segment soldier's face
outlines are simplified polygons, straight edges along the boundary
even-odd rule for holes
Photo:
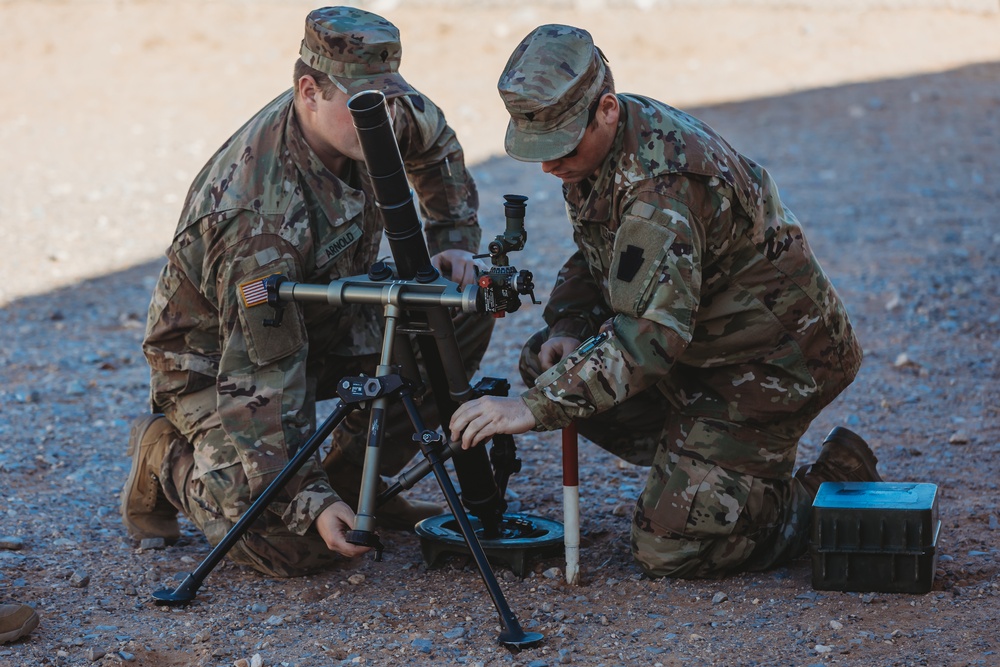
[[[338,89],[330,99],[323,99],[322,95],[317,96],[317,119],[318,129],[323,139],[330,147],[340,154],[354,160],[364,160],[351,114],[347,106],[348,94]]]
[[[559,178],[566,184],[578,183],[597,173],[605,160],[614,141],[619,113],[617,98],[612,94],[608,94],[603,97],[593,120],[588,126],[579,144],[568,155],[552,160],[541,162],[542,170]]]
[[[321,95],[317,96],[316,103],[316,110],[317,128],[323,140],[328,146],[341,155],[353,160],[363,161],[364,157],[351,114],[347,106],[350,95],[338,89],[329,100],[323,99]],[[393,120],[395,116],[395,109],[394,98],[387,101],[390,116]]]
[[[603,161],[604,154],[598,154],[596,143],[594,139],[593,125],[587,127],[587,129],[582,139],[576,148],[565,156],[552,160],[541,162],[542,170],[559,178],[566,184],[577,183],[584,180],[596,172]]]

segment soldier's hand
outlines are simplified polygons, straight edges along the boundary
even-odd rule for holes
[[[461,404],[454,413],[450,422],[451,438],[454,442],[461,438],[463,449],[469,449],[479,443],[497,434],[517,434],[526,432],[536,426],[536,421],[534,416],[520,397],[497,397],[487,396]]]
[[[346,539],[346,533],[354,528],[355,518],[355,513],[344,501],[338,501],[324,510],[316,519],[315,524],[318,531],[329,549],[350,558],[358,556],[368,552],[370,548],[349,543]]]
[[[477,266],[483,267],[473,256],[472,252],[456,249],[448,249],[431,257],[431,263],[445,278],[456,283],[462,288],[475,282],[477,278],[476,271]]]
[[[542,344],[538,357],[543,371],[555,365],[571,353],[580,345],[581,341],[573,337],[565,336],[559,336],[550,338]]]

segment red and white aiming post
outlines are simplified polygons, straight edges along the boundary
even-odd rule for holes
[[[578,435],[576,422],[572,422],[562,429],[563,498],[564,516],[564,536],[566,567],[565,574],[567,583],[574,585],[579,583],[580,516],[579,509]]]

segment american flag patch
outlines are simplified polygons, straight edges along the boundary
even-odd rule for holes
[[[245,306],[248,308],[267,303],[267,291],[264,282],[267,278],[262,278],[243,283],[239,285],[240,294]]]

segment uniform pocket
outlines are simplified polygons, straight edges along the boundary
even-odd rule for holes
[[[657,497],[646,499],[648,517],[654,526],[675,535],[699,539],[724,537],[732,534],[741,514],[746,506],[753,480],[752,476],[725,469],[713,462],[684,452],[698,451],[707,441],[711,443],[712,433],[703,423],[695,423],[680,453],[667,453],[670,460],[665,467],[667,477]]]

